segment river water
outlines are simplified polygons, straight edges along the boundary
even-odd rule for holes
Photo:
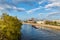
[[[58,30],[54,30],[46,28],[41,28],[37,29],[33,27],[32,26],[32,25],[23,24],[21,31],[22,35],[21,36],[21,40],[60,40],[60,31]]]

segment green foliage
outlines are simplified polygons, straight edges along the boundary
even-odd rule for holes
[[[59,22],[53,21],[45,21],[45,24],[56,25],[54,26],[59,26],[58,23]]]
[[[22,23],[21,21],[16,18],[18,17],[13,17],[8,15],[4,13],[3,14],[0,19],[0,40],[18,40],[18,37],[21,36],[21,32],[20,31]]]

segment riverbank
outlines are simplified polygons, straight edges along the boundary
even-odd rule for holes
[[[54,29],[60,30],[60,26],[56,26],[52,25],[43,24],[31,23],[22,23],[24,24],[28,24],[33,25],[37,28],[43,27],[47,28]]]

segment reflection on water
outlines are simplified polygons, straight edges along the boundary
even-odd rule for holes
[[[41,29],[36,29],[33,27],[31,26],[33,25],[29,25],[25,24],[23,25],[21,30],[22,34],[21,40],[60,40],[60,31],[59,31],[48,29],[44,28],[46,29],[43,29],[39,28]]]

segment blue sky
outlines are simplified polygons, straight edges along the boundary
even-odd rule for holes
[[[0,0],[0,15],[4,12],[8,13],[9,15],[16,16],[20,19],[22,20],[26,20],[31,18],[40,19],[60,19],[60,0]]]

